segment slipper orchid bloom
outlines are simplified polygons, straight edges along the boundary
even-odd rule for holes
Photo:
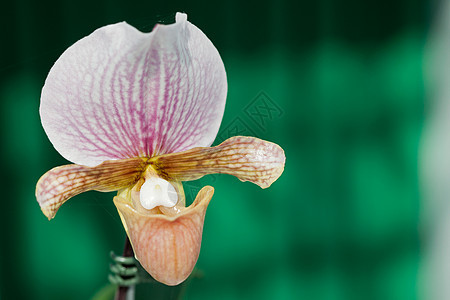
[[[138,261],[157,280],[168,285],[176,285],[185,280],[192,271],[199,256],[205,212],[215,190],[210,186],[203,187],[192,204],[186,208],[182,181],[197,179],[207,174],[222,173],[234,175],[242,181],[250,181],[264,188],[270,186],[283,172],[285,159],[284,152],[278,145],[252,137],[233,137],[214,147],[210,147],[218,131],[225,106],[227,87],[225,68],[218,52],[209,39],[196,27],[188,21],[185,14],[177,13],[175,24],[165,25],[157,24],[151,33],[143,33],[124,22],[103,27],[77,42],[65,51],[50,70],[42,91],[40,113],[43,128],[57,151],[73,164],[53,168],[41,177],[37,184],[36,197],[45,216],[52,219],[61,205],[70,198],[87,190],[108,191],[119,191],[114,201]]]

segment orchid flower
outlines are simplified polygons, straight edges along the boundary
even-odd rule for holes
[[[188,21],[185,14],[177,13],[175,24],[165,25],[157,24],[150,33],[143,33],[124,22],[100,28],[67,49],[51,68],[41,94],[40,114],[43,127],[55,149],[72,164],[56,167],[44,174],[37,183],[36,196],[43,213],[51,220],[65,201],[78,194],[90,190],[119,192],[113,199],[133,248],[136,258],[150,275],[164,284],[175,285],[185,280],[193,270],[199,255],[205,212],[215,190],[210,186],[203,187],[192,204],[186,208],[182,181],[195,180],[207,174],[222,173],[234,175],[242,181],[250,181],[264,188],[269,187],[283,172],[285,160],[284,152],[278,145],[255,138],[239,136],[228,139],[216,147],[209,147],[216,137],[224,111],[227,89],[225,68],[217,50],[208,38],[195,26]]]

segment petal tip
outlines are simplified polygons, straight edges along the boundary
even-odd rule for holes
[[[41,210],[45,216],[46,216],[49,221],[53,219],[55,217],[56,213],[56,212],[43,208],[41,208]]]
[[[177,12],[176,15],[175,19],[177,24],[179,22],[183,22],[187,21],[187,14],[181,12]]]

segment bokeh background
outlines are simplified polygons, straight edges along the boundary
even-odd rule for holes
[[[190,21],[203,30],[221,53],[228,75],[229,90],[226,110],[216,144],[233,135],[251,135],[275,142],[284,148],[287,159],[284,174],[267,191],[227,175],[208,176],[184,186],[189,197],[206,184],[215,186],[215,194],[207,213],[197,275],[184,287],[180,299],[419,299],[421,271],[427,240],[421,229],[421,195],[418,164],[420,139],[426,116],[426,93],[423,67],[427,41],[438,2],[419,0],[342,0],[298,1],[278,0],[206,2],[113,0],[41,1],[21,0],[3,2],[0,11],[0,87],[1,177],[0,299],[91,299],[97,292],[108,294],[109,251],[121,252],[125,234],[112,200],[113,193],[90,192],[77,196],[65,204],[51,223],[44,217],[34,197],[35,183],[42,174],[53,167],[68,163],[55,151],[42,129],[38,113],[41,87],[51,66],[65,49],[100,26],[124,20],[143,31],[150,31],[156,22],[172,23],[176,11],[186,12]],[[168,299],[177,294],[173,289],[151,285],[139,287],[137,299]]]

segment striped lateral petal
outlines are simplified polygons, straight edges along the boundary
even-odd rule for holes
[[[94,190],[105,192],[118,190],[134,184],[139,179],[147,164],[145,160],[140,158],[134,158],[121,160],[107,161],[95,167],[88,167],[77,165],[67,165],[54,168],[43,175],[39,180],[36,187],[36,197],[43,213],[49,220],[53,218],[62,204],[72,197],[85,191]]]
[[[258,185],[263,188],[267,188],[276,180],[277,180],[284,170],[285,156],[283,149],[276,144],[253,137],[236,136],[228,139],[216,147],[200,147],[181,152],[154,157],[149,160],[154,169],[168,179],[182,181],[198,179],[207,174],[220,173],[232,175],[237,177],[242,181],[249,181]]]
[[[147,157],[186,150],[194,147],[209,146],[216,136],[223,114],[227,90],[225,69],[218,52],[211,42],[200,30],[189,22],[185,14],[178,13],[174,25],[156,25],[151,33],[143,33],[124,22],[103,27],[75,43],[64,52],[51,69],[42,90],[40,112],[43,127],[56,150],[64,157],[74,163],[87,166],[95,166],[106,160],[120,159],[134,157]]]

